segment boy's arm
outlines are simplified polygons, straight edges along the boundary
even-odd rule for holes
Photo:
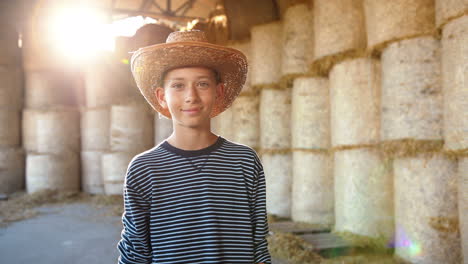
[[[150,242],[149,225],[149,217],[150,203],[136,190],[126,182],[124,186],[124,212],[122,217],[123,229],[121,235],[121,239],[118,244],[118,248],[120,255],[118,259],[118,264],[136,264],[151,263],[152,259],[152,251]]]
[[[254,257],[255,263],[262,264],[271,264],[271,259],[270,254],[268,250],[268,243],[265,237],[268,235],[269,231],[267,219],[266,202],[266,193],[265,178],[263,168],[258,157],[255,158],[256,168],[255,167],[256,176],[254,182],[253,201],[253,205],[254,215],[253,220],[254,242]]]

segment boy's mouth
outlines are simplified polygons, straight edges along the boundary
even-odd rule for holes
[[[190,113],[195,113],[201,110],[199,109],[201,108],[191,108],[189,109],[184,109],[181,111],[185,112]]]

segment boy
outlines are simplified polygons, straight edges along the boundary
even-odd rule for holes
[[[230,106],[245,82],[247,71],[246,58],[240,51],[208,43],[203,32],[199,31],[172,32],[165,43],[139,49],[132,57],[132,71],[138,87],[152,107],[162,115],[173,120],[173,133],[162,143],[150,150],[138,155],[130,162],[125,180],[124,193],[125,212],[122,217],[123,229],[118,246],[120,263],[227,263],[271,263],[267,242],[268,226],[266,214],[265,179],[261,162],[255,152],[250,147],[232,142],[212,133],[210,129],[210,119]]]

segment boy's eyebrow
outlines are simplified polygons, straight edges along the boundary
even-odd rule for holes
[[[181,77],[175,77],[173,78],[169,78],[168,81],[171,80],[185,80],[185,78]],[[210,76],[202,75],[204,76],[198,76],[195,78],[199,79],[204,78],[208,78],[209,80]]]

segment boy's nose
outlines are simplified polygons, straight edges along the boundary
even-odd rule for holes
[[[196,88],[195,84],[191,84],[187,90],[185,101],[188,102],[198,101],[199,97],[198,92]]]

